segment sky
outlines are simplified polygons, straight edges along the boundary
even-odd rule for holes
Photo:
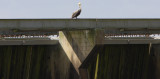
[[[160,0],[0,0],[0,19],[26,19],[35,18],[39,19],[48,18],[71,18],[72,13],[77,10],[79,9],[78,4],[78,2],[81,2],[82,6],[82,11],[79,17],[77,18],[160,18]]]

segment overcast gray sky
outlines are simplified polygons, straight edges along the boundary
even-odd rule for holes
[[[72,13],[78,9],[78,2],[81,2],[82,6],[82,12],[79,18],[160,18],[160,0],[0,0],[0,17],[1,19],[5,18],[9,19],[7,18],[70,18],[72,14]]]

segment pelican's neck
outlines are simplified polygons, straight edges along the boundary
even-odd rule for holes
[[[81,9],[81,6],[78,7]]]

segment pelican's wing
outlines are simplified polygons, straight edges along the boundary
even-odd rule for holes
[[[80,16],[81,10],[80,8],[79,10],[78,10],[72,14],[72,18],[77,17],[79,14]]]

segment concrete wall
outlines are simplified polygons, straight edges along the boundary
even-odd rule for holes
[[[150,73],[148,73],[152,75],[153,76],[149,79],[160,79],[160,74],[159,76],[160,72],[160,45],[152,45],[152,47],[150,55],[150,60],[151,58],[150,63]]]
[[[92,63],[90,63],[89,67],[88,65],[88,69],[90,74],[90,79],[158,79],[160,78],[159,75],[160,70],[159,69],[159,47],[155,46],[152,47],[155,49],[151,49],[155,52],[152,51],[151,53],[150,55],[149,50],[149,45],[142,45],[138,44],[136,45],[132,44],[128,45],[127,44],[125,45],[104,45],[103,51],[101,52],[97,52],[95,53],[99,53],[99,60],[96,56]],[[154,58],[151,54],[155,54]],[[97,78],[95,78],[95,75],[97,75]],[[97,59],[98,61],[98,63],[97,64]],[[97,69],[97,74],[96,72]]]
[[[73,66],[70,62],[68,58],[59,44],[58,45],[40,46],[0,46],[0,79],[78,79],[79,77]]]
[[[58,45],[38,46],[0,46],[0,79],[79,79],[80,77],[77,72],[73,65],[70,61],[68,57],[65,53],[60,44],[56,44]],[[94,79],[96,74],[97,79],[159,79],[160,77],[159,75],[160,71],[160,65],[159,61],[160,61],[159,53],[160,45],[152,45],[150,53],[149,50],[149,45],[104,45],[101,49],[103,50],[96,49],[95,53],[99,53],[99,58],[96,57],[98,56],[90,57],[93,59],[89,59],[88,70],[90,79]],[[97,60],[99,61],[97,64]]]

